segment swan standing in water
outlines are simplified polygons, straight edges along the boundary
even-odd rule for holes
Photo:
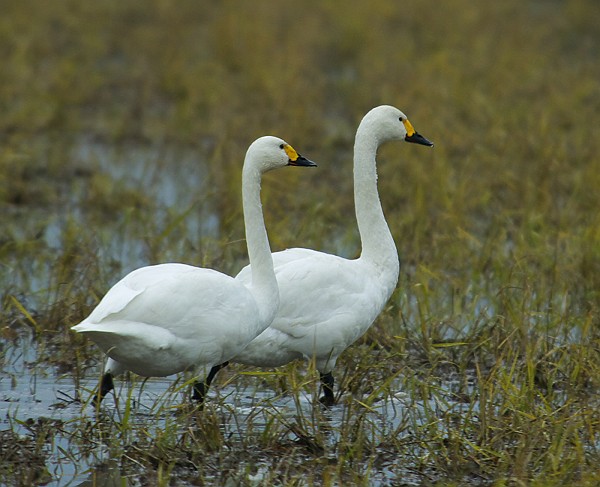
[[[383,213],[377,189],[376,152],[381,143],[393,140],[402,140],[427,146],[434,146],[431,142],[416,132],[404,114],[393,106],[379,106],[367,113],[357,129],[354,148],[354,194],[356,215],[362,246],[362,253],[358,259],[350,260],[334,255],[302,248],[295,248],[272,254],[280,293],[280,307],[271,325],[230,361],[259,367],[278,367],[299,358],[315,359],[323,387],[324,396],[319,400],[326,405],[334,404],[332,371],[340,354],[357,339],[366,332],[382,310],[397,285],[399,270],[399,261],[396,247]],[[251,271],[248,265],[235,278],[247,285],[251,280]],[[216,373],[225,363],[211,370],[207,381],[208,385]]]
[[[88,317],[72,329],[89,337],[107,354],[108,358],[95,402],[99,403],[113,387],[113,376],[128,370],[145,377],[157,376],[162,377],[185,371],[206,370],[223,363],[240,353],[246,345],[268,327],[276,313],[279,303],[278,288],[260,200],[261,175],[270,170],[288,165],[297,166],[315,166],[316,164],[301,156],[286,141],[267,135],[258,139],[250,145],[245,157],[242,178],[242,192],[246,239],[252,275],[248,281],[242,281],[213,270],[175,263],[142,267],[130,273],[112,287]],[[192,398],[203,401],[205,386],[204,382],[196,381]]]

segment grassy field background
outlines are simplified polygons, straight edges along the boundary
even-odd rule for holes
[[[89,363],[101,357],[94,346],[69,332],[124,273],[142,265],[172,261],[212,267],[234,275],[246,262],[240,195],[241,164],[246,147],[259,135],[278,134],[320,165],[315,172],[286,170],[267,175],[263,184],[263,202],[273,251],[300,245],[354,258],[360,251],[352,200],[352,151],[354,132],[362,116],[375,105],[391,103],[405,112],[417,130],[436,144],[433,150],[396,143],[381,148],[378,158],[379,186],[383,206],[402,260],[401,279],[388,307],[365,337],[343,355],[336,372],[342,389],[334,443],[323,431],[320,410],[308,418],[299,413],[293,424],[276,416],[260,431],[230,442],[218,408],[159,426],[132,424],[119,416],[98,422],[101,442],[135,460],[118,468],[143,473],[150,484],[168,485],[170,477],[194,484],[212,481],[292,485],[401,484],[414,485],[597,485],[600,441],[600,157],[600,29],[600,4],[594,0],[421,1],[409,5],[387,0],[324,2],[173,2],[169,0],[68,2],[1,2],[0,31],[0,322],[5,366],[8,349],[20,347],[26,332],[39,344],[40,363],[73,377],[96,373]],[[292,396],[316,390],[315,372],[297,363],[265,376],[241,367],[225,371],[219,381],[242,389],[255,382]],[[397,430],[366,434],[375,422],[369,408],[402,392],[414,404]],[[260,482],[234,459],[258,450],[270,468]],[[15,460],[0,467],[0,481],[10,483],[33,471]],[[42,454],[56,432],[41,426],[30,431]],[[291,444],[280,439],[290,433],[298,438]]]

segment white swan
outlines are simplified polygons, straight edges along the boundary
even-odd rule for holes
[[[279,304],[278,288],[260,202],[260,185],[262,173],[285,165],[316,166],[313,162],[301,156],[289,145],[278,137],[266,136],[258,139],[250,145],[245,157],[242,179],[243,208],[248,252],[253,276],[245,282],[213,270],[175,263],[143,267],[130,273],[112,287],[88,317],[72,329],[89,337],[109,356],[95,401],[99,402],[113,387],[113,376],[128,370],[142,376],[165,376],[201,367],[210,368],[225,362],[237,354],[271,323]],[[196,381],[192,398],[202,401],[204,397],[204,382]]]
[[[280,290],[280,307],[271,325],[231,361],[238,363],[264,367],[280,366],[298,358],[315,358],[323,386],[324,396],[319,400],[326,405],[334,404],[332,371],[340,354],[367,330],[382,310],[397,284],[399,269],[397,250],[382,210],[377,189],[376,154],[379,145],[389,140],[402,140],[428,146],[434,145],[416,132],[404,114],[393,106],[379,106],[366,113],[357,130],[354,149],[354,186],[355,208],[362,246],[362,253],[358,259],[350,260],[338,256],[302,248],[291,249],[273,254],[276,275]],[[251,278],[250,267],[245,267],[235,278],[241,282],[248,284]],[[208,384],[220,367],[211,370]]]

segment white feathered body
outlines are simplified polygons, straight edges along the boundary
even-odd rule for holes
[[[249,344],[233,361],[249,365],[273,367],[280,366],[298,358],[315,358],[318,370],[325,373],[333,369],[338,356],[349,346],[367,331],[385,305],[396,285],[398,276],[398,261],[392,259],[388,266],[380,268],[365,259],[350,260],[334,255],[307,249],[290,249],[285,251],[273,253],[273,260],[280,293],[280,307],[272,324]],[[247,284],[251,279],[251,269],[248,265],[235,278]]]
[[[265,326],[260,320],[256,302],[248,288],[243,283],[216,271],[182,264],[170,263],[140,268],[130,273],[111,288],[88,318],[72,329],[89,337],[110,357],[126,369],[142,376],[166,376],[201,366],[212,366],[228,360],[241,351]]]

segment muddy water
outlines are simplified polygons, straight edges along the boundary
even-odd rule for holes
[[[140,485],[130,475],[122,474],[119,459],[123,451],[111,452],[105,444],[91,440],[85,441],[81,436],[89,425],[98,425],[95,409],[87,404],[96,384],[98,367],[91,367],[84,377],[77,380],[72,373],[59,373],[56,369],[38,363],[36,344],[28,337],[22,337],[12,346],[5,346],[0,371],[0,431],[11,430],[22,438],[33,437],[35,428],[41,424],[48,424],[53,429],[51,439],[44,447],[47,485]],[[225,435],[244,436],[248,434],[260,434],[275,414],[280,422],[296,424],[299,417],[307,418],[308,425],[313,411],[313,401],[309,394],[277,396],[273,390],[252,385],[245,386],[243,378],[235,384],[211,389],[209,400],[217,409],[224,423],[220,426]],[[128,395],[133,398],[130,423],[140,422],[150,431],[173,421],[172,411],[184,402],[183,392],[173,392],[173,383],[182,378],[171,377],[164,379],[153,379],[144,383],[137,377],[133,385],[123,378],[119,379],[116,392],[118,409],[114,396],[108,396],[102,406],[102,414],[118,419],[111,427],[114,431],[116,423],[123,422]],[[410,417],[419,419],[414,408],[436,408],[437,404],[415,404],[398,389],[397,395],[383,398],[365,411],[364,431],[376,444],[385,437],[403,430],[399,426],[411,408]],[[336,445],[340,440],[340,427],[349,421],[344,404],[339,404],[326,414],[326,434],[323,455],[335,455]],[[387,484],[399,475],[398,464],[369,473],[371,481]],[[271,468],[266,464],[252,464],[257,481]],[[295,441],[299,438],[293,429],[288,432],[289,440]],[[410,475],[405,471],[401,478],[405,484],[410,481]],[[183,421],[179,427],[183,430],[188,427]],[[80,395],[83,402],[75,400]]]

